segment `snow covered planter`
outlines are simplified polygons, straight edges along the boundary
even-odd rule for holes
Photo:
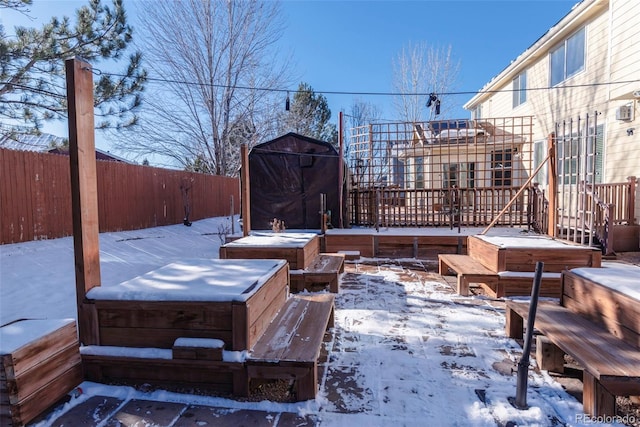
[[[0,390],[2,391],[0,405],[0,426],[21,426],[29,422],[59,400],[72,389],[82,382],[82,368],[75,320],[71,319],[19,320],[0,327]]]

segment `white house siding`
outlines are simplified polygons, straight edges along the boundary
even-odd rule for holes
[[[640,89],[640,33],[640,9],[636,1],[622,0],[585,0],[578,5],[553,28],[482,89],[486,91],[505,90],[499,93],[477,95],[464,106],[471,111],[481,104],[483,117],[499,117],[531,115],[535,117],[534,141],[543,141],[554,128],[554,123],[586,116],[598,110],[597,124],[604,125],[605,135],[603,183],[625,182],[630,175],[640,177],[640,98],[634,98],[632,92]],[[584,70],[570,77],[551,89],[531,90],[527,92],[527,102],[517,107],[512,106],[512,79],[523,71],[527,70],[527,88],[548,88],[550,84],[550,51],[582,27],[585,27],[585,65]],[[634,106],[634,121],[615,120],[617,107],[630,103]],[[632,80],[637,82],[621,85],[609,85],[604,83]],[[640,217],[640,204],[636,204],[636,218]],[[633,129],[633,135],[628,134],[629,129]]]
[[[639,102],[630,95],[634,90],[640,90],[640,55],[640,8],[636,1],[622,0],[611,0],[611,81],[633,81],[637,82],[620,85],[612,85],[610,89],[610,99],[608,115],[608,122],[609,126],[605,162],[606,178],[608,182],[624,182],[628,176],[635,176],[640,177],[640,119]],[[634,120],[630,122],[615,120],[616,108],[631,103],[634,109]],[[632,136],[627,134],[628,129],[634,129]]]

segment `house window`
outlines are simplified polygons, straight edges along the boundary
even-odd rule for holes
[[[576,134],[562,138],[558,143],[558,165],[559,169],[558,174],[561,177],[560,182],[567,185],[572,184],[576,184],[580,173],[579,166],[580,139],[577,133]]]
[[[603,182],[603,161],[604,139],[604,125],[599,125],[595,128],[589,128],[589,136],[587,139],[587,143],[586,152],[587,156],[586,163],[587,181],[593,183],[598,184]]]
[[[492,186],[497,187],[508,186],[512,186],[512,149],[504,149],[506,150],[495,151],[491,152]]]
[[[475,172],[475,163],[462,163],[454,164],[456,163],[446,164],[446,163],[442,165],[443,167],[443,188],[451,188],[455,186],[459,188],[474,188]]]
[[[404,162],[396,157],[392,157],[392,171],[391,184],[397,185],[398,187],[403,188],[405,184],[405,167]]]
[[[524,71],[515,78],[513,80],[513,108],[514,108],[526,102],[526,98],[527,78],[526,71]]]
[[[422,157],[416,157],[415,160],[415,187],[416,189],[420,189],[425,188],[424,183],[424,158]]]
[[[537,169],[542,162],[545,161],[547,154],[547,144],[546,140],[543,140],[534,142],[533,162],[533,166],[534,170]],[[547,185],[548,176],[547,174],[548,164],[545,164],[539,171],[533,181],[543,185]]]
[[[585,63],[585,29],[584,27],[567,39],[554,50],[550,52],[551,72],[551,86],[555,86],[570,77],[583,70]]]
[[[557,144],[558,170],[559,182],[567,185],[576,184],[581,181],[585,181],[591,183],[603,183],[603,177],[604,125],[600,125],[595,128],[594,127],[559,138]]]

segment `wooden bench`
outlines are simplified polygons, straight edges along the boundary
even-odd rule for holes
[[[311,290],[320,286],[327,287],[332,293],[339,293],[339,286],[340,276],[344,271],[344,267],[345,255],[337,253],[325,253],[317,255],[306,269],[290,270],[290,291],[296,293],[305,290]]]
[[[616,415],[615,396],[622,395],[640,395],[640,351],[635,347],[611,334],[608,330],[565,307],[553,302],[543,301],[538,304],[535,322],[535,328],[543,334],[553,345],[538,338],[537,360],[541,369],[562,370],[561,359],[564,353],[571,355],[583,368],[583,406],[585,412],[593,416]],[[529,303],[506,301],[506,334],[511,338],[522,339],[524,323],[528,316]],[[545,356],[552,360],[546,362]]]
[[[70,319],[62,320],[41,319],[37,320],[20,320],[0,327],[0,346],[2,350],[0,357],[0,426],[21,426],[27,424],[62,398],[83,380],[82,368],[75,320]]]
[[[253,379],[287,379],[294,380],[297,400],[301,401],[315,398],[318,386],[318,361],[325,331],[333,326],[334,295],[325,293],[310,295],[295,295],[290,298],[258,341],[250,351],[246,362],[248,383]]]
[[[478,261],[468,255],[446,254],[438,254],[439,266],[439,274],[444,276],[449,274],[449,269],[453,270],[457,275],[457,293],[464,296],[469,296],[469,283],[484,283],[497,285],[499,281],[499,277],[497,273],[489,269]]]

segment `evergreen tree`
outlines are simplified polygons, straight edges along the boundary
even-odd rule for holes
[[[118,61],[125,55],[132,38],[132,29],[127,23],[122,0],[113,0],[112,7],[103,5],[101,0],[89,0],[89,4],[77,10],[75,24],[67,17],[60,18],[54,17],[40,29],[21,27],[14,27],[15,35],[9,36],[0,24],[0,120],[9,124],[9,128],[4,128],[0,132],[5,135],[20,132],[39,132],[45,120],[65,119],[67,112],[64,60],[73,56],[85,59],[94,66],[101,61],[110,60]],[[94,91],[94,100],[96,109],[96,128],[125,127],[135,124],[137,120],[135,113],[141,102],[141,97],[147,73],[141,68],[141,53],[135,52],[129,56],[127,68],[119,73],[98,75]],[[0,10],[9,8],[26,13],[26,7],[32,0],[0,0]]]
[[[316,94],[311,86],[303,82],[299,86],[290,103],[290,111],[286,112],[282,121],[283,125],[282,133],[289,132],[294,132],[306,136],[331,143],[335,145],[338,141],[338,132],[335,124],[328,122],[331,118],[331,113],[325,96],[321,94]]]

